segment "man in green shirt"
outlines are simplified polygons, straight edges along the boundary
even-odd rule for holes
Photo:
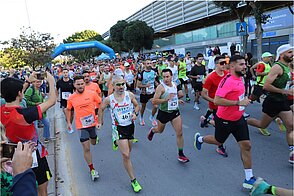
[[[178,68],[179,72],[178,77],[181,83],[182,86],[184,84],[185,91],[186,97],[186,101],[190,101],[191,99],[189,98],[188,91],[188,79],[189,79],[186,74],[186,64],[184,60],[184,57],[181,57],[177,64],[178,66]]]

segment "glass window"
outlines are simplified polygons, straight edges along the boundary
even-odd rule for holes
[[[229,22],[220,24],[217,25],[217,34],[219,38],[234,36],[236,36],[236,22],[238,21],[231,21],[233,22]]]
[[[189,32],[178,34],[175,35],[175,44],[182,44],[189,43],[193,42],[192,35],[192,31]]]

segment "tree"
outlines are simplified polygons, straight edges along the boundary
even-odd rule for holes
[[[114,46],[116,46],[112,48],[114,48],[117,52],[123,51],[127,52],[128,51],[127,44],[126,44],[124,39],[123,36],[124,31],[129,24],[124,20],[120,20],[122,21],[119,21],[114,25],[110,28],[110,36],[109,43],[110,43]]]
[[[228,8],[229,10],[230,15],[235,14],[236,14],[240,22],[244,22],[245,21],[245,17],[249,14],[250,8],[250,7],[248,4],[248,2],[240,1],[214,1],[214,3],[215,5],[224,9]],[[242,48],[242,52],[245,53],[247,52],[247,48],[248,36],[249,36],[246,30],[246,35],[242,36],[242,44],[243,44]],[[241,2],[246,3],[246,5],[244,9],[242,10],[238,8],[238,7]]]
[[[22,31],[19,37],[11,39],[12,40],[8,42],[11,46],[13,48],[17,51],[21,51],[20,50],[24,51],[23,59],[26,64],[30,66],[34,69],[39,66],[40,67],[44,66],[52,60],[51,55],[55,45],[53,41],[53,37],[48,33],[42,33],[34,31],[29,28],[22,28]]]
[[[98,33],[92,30],[83,30],[85,31],[77,32],[73,34],[67,38],[63,40],[63,43],[83,42],[88,41],[101,41],[103,40],[102,36]],[[80,61],[84,61],[99,55],[101,54],[101,51],[99,49],[95,48],[90,48],[86,49],[78,50],[68,51],[65,53],[70,54]]]
[[[26,62],[25,61],[26,52],[24,50],[20,49],[16,49],[12,47],[8,47],[10,48],[6,48],[0,51],[0,65],[5,67],[6,68],[19,68],[25,66]]]

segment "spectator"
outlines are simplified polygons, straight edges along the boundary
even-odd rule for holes
[[[236,47],[235,43],[232,43],[230,47],[230,52],[232,57],[233,56],[235,51],[236,51]]]

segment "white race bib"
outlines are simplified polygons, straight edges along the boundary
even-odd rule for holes
[[[62,92],[62,99],[67,100],[68,100],[68,99],[71,94],[70,92]]]
[[[244,100],[244,96],[245,97],[243,93],[240,97],[239,95],[239,101],[240,101]],[[239,111],[241,111],[245,110],[245,106],[239,106]]]
[[[35,168],[38,167],[38,164],[36,152],[35,150],[32,154],[33,162],[31,168]]]
[[[153,94],[155,91],[154,84],[152,84],[148,87],[146,87],[146,93],[149,94]]]
[[[185,81],[187,81],[189,79],[186,75],[184,78],[181,78]]]
[[[177,110],[178,108],[178,97],[175,95],[172,99],[168,101],[168,110]]]
[[[91,113],[90,115],[83,117],[80,118],[81,124],[82,122],[82,127],[86,127],[84,128],[91,126],[94,122],[94,117]]]
[[[199,75],[199,78],[196,79],[197,82],[202,82],[204,78],[204,75]]]

